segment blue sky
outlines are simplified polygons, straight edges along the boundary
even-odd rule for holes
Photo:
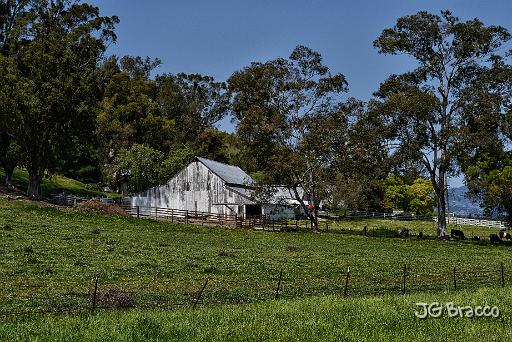
[[[349,83],[349,95],[366,101],[389,74],[403,72],[414,67],[413,61],[404,56],[386,56],[378,54],[371,44],[384,28],[393,26],[398,17],[424,10],[436,13],[446,8],[463,20],[477,17],[488,25],[502,25],[512,31],[512,1],[503,0],[493,1],[350,1],[262,0],[258,1],[228,0],[204,1],[122,0],[85,0],[98,6],[103,15],[118,15],[121,21],[117,27],[118,43],[109,48],[109,53],[119,55],[140,55],[160,58],[163,64],[157,69],[157,73],[170,72],[200,73],[212,76],[221,81],[225,80],[235,71],[255,61],[263,61],[279,57],[287,57],[296,45],[305,45],[320,52],[332,72],[340,72],[346,76]],[[227,119],[220,124],[221,129],[232,131],[232,126]],[[454,180],[454,185],[459,185],[460,181]]]

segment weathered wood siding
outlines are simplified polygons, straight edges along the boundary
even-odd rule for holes
[[[190,164],[167,183],[161,186],[155,187],[132,197],[132,205],[137,206],[158,207],[225,214],[243,214],[243,204],[248,204],[252,203],[250,200],[226,188],[224,181],[212,172],[201,163],[196,161]]]

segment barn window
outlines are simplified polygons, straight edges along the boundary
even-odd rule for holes
[[[190,191],[190,182],[186,182],[185,181],[184,186],[185,191]]]

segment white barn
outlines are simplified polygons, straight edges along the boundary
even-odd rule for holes
[[[258,203],[254,198],[253,179],[238,167],[202,158],[196,157],[189,165],[164,184],[134,195],[131,199],[132,206],[165,208],[222,214],[235,214],[247,217],[258,215],[268,215],[271,219],[294,218],[302,212],[298,202],[293,197],[288,189],[280,187],[274,197],[273,203]]]

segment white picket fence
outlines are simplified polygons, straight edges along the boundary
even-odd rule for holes
[[[504,229],[508,227],[507,226],[505,222],[501,221],[478,219],[467,218],[455,217],[450,216],[448,219],[448,223],[458,225],[481,226],[483,227],[496,228]]]

